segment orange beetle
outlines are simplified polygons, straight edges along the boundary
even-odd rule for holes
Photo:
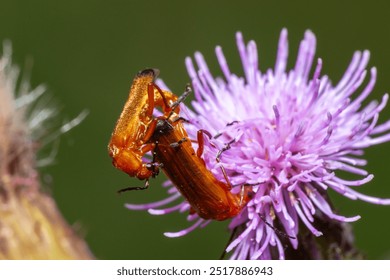
[[[198,156],[200,154],[199,149],[203,149],[202,144],[203,131],[198,134],[198,142],[200,147],[196,154],[187,135],[182,123],[168,118],[160,117],[157,121],[155,130],[151,138],[155,145],[154,153],[156,161],[162,164],[162,168],[165,173],[199,216],[205,219],[224,220],[236,216],[249,200],[248,186],[244,186],[240,194],[234,194],[230,191],[232,187],[228,181],[226,183],[218,180],[207,168],[202,158]]]
[[[113,161],[114,166],[128,174],[129,176],[136,177],[142,180],[156,175],[157,171],[151,163],[143,162],[142,158],[145,154],[153,149],[154,145],[147,143],[153,131],[150,125],[154,120],[153,115],[153,111],[156,106],[162,107],[163,112],[172,111],[169,105],[176,101],[178,97],[167,91],[162,91],[153,83],[159,72],[158,70],[152,69],[147,69],[138,73],[134,79],[130,91],[129,96],[113,131],[108,147],[109,154]],[[179,107],[175,110],[178,114]]]
[[[148,178],[157,174],[160,167],[199,216],[205,219],[224,220],[236,216],[250,199],[250,190],[249,185],[243,185],[240,194],[234,194],[230,191],[232,187],[226,175],[225,170],[221,166],[226,182],[219,181],[206,166],[201,157],[204,145],[203,134],[211,135],[202,129],[197,133],[198,149],[196,153],[193,147],[183,124],[184,119],[179,116],[179,105],[189,93],[189,89],[179,98],[169,92],[160,90],[153,82],[156,75],[156,70],[144,70],[138,74],[133,83],[128,100],[114,130],[109,146],[110,155],[113,159],[114,166],[130,175],[142,179],[146,179],[145,187],[126,188],[120,191],[148,188]],[[142,156],[152,150],[153,161],[148,163],[142,162]],[[161,106],[163,115],[158,117],[152,117],[154,106]],[[216,160],[219,161],[219,156],[225,149],[219,152]]]

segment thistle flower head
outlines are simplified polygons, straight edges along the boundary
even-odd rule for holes
[[[232,192],[238,192],[242,185],[251,184],[253,192],[253,197],[238,216],[233,218],[229,227],[234,233],[233,239],[227,248],[233,259],[258,259],[285,258],[285,243],[297,250],[302,239],[298,238],[303,227],[316,238],[324,233],[314,225],[319,216],[341,223],[357,221],[361,216],[345,217],[334,212],[327,195],[329,188],[352,200],[358,199],[371,203],[385,205],[390,204],[390,199],[382,199],[368,196],[357,191],[356,187],[367,183],[374,177],[362,168],[367,162],[361,157],[365,148],[390,140],[390,121],[378,125],[379,113],[384,109],[389,95],[384,95],[381,101],[371,101],[366,106],[362,104],[373,90],[376,79],[376,68],[371,68],[366,82],[369,51],[354,52],[352,60],[340,81],[333,85],[327,76],[321,74],[322,59],[315,60],[316,39],[312,32],[307,31],[300,45],[295,65],[292,69],[287,69],[288,48],[287,31],[282,30],[274,68],[263,72],[259,69],[256,43],[252,40],[246,45],[241,33],[237,33],[236,40],[244,72],[244,78],[234,74],[229,68],[221,47],[216,47],[216,55],[224,77],[216,77],[212,75],[201,53],[195,53],[196,66],[191,58],[185,58],[186,66],[193,85],[195,99],[192,103],[193,110],[183,106],[182,115],[190,121],[186,126],[188,134],[195,140],[198,129],[208,130],[214,137],[205,143],[204,158],[206,165],[220,181],[225,180],[220,168],[222,164],[233,187]],[[159,202],[142,205],[127,204],[129,209],[147,209],[152,214],[165,214],[175,211],[186,212],[190,207],[184,200],[169,208],[161,208],[167,204],[180,199],[180,194],[167,182],[169,197]],[[193,214],[187,217],[193,223],[191,227],[176,233],[166,233],[167,236],[180,236],[209,223]],[[357,175],[356,181],[343,178],[341,171]],[[222,150],[220,162],[216,162],[216,155]]]
[[[10,42],[5,42],[0,61],[0,200],[0,259],[89,259],[93,258],[86,244],[64,220],[57,208],[54,199],[42,190],[37,167],[41,165],[50,163],[54,158],[54,153],[44,158],[38,158],[36,154],[38,148],[53,141],[61,134],[66,132],[82,121],[86,115],[86,111],[81,113],[78,117],[62,125],[57,131],[51,132],[47,125],[59,110],[49,106],[44,98],[45,87],[41,86],[31,89],[28,80],[19,77],[19,68],[12,63],[12,51]]]

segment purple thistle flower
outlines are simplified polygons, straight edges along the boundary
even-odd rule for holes
[[[236,35],[237,44],[245,75],[241,77],[231,73],[221,47],[216,47],[216,53],[224,78],[213,78],[203,57],[199,52],[195,53],[196,69],[191,58],[186,58],[186,66],[193,85],[195,99],[192,103],[193,111],[182,105],[182,115],[191,122],[185,126],[189,136],[194,140],[199,129],[207,130],[215,137],[205,143],[204,159],[207,166],[219,180],[225,181],[219,165],[223,165],[234,188],[232,192],[238,193],[242,185],[251,183],[254,195],[240,214],[231,221],[229,228],[234,232],[233,239],[227,248],[227,252],[232,251],[231,259],[285,259],[285,243],[289,243],[296,250],[302,241],[298,234],[304,229],[316,237],[324,234],[316,226],[316,221],[321,217],[340,223],[357,221],[361,216],[346,217],[335,214],[326,193],[329,188],[344,196],[353,200],[357,199],[376,204],[389,205],[390,199],[380,199],[359,193],[355,188],[368,182],[374,177],[361,167],[367,163],[362,157],[363,149],[390,140],[390,121],[377,125],[379,114],[387,104],[388,94],[384,95],[381,102],[372,101],[365,106],[361,104],[372,91],[376,80],[376,68],[370,69],[370,79],[364,88],[360,88],[366,77],[366,68],[369,58],[369,51],[355,52],[350,64],[341,80],[334,87],[327,76],[321,76],[322,59],[318,59],[312,75],[310,75],[315,54],[316,40],[313,32],[307,31],[300,45],[297,59],[293,69],[287,70],[288,47],[287,30],[283,30],[280,37],[275,67],[263,73],[259,70],[257,48],[254,40],[245,45],[241,32]],[[127,204],[128,209],[146,210],[155,215],[167,214],[176,211],[188,213],[190,206],[168,181],[164,186],[168,191],[169,197],[159,202],[141,205]],[[170,237],[182,236],[211,222],[192,214],[187,219],[193,223],[190,227],[178,232],[164,234]],[[339,170],[360,176],[358,180],[348,180],[340,177]],[[221,154],[221,162],[217,163],[216,154],[227,146],[230,142],[229,148]],[[161,208],[177,200],[178,204],[165,208]],[[161,87],[167,88],[160,80]]]

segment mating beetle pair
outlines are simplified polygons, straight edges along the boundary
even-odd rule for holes
[[[117,122],[108,146],[109,153],[113,160],[113,165],[131,176],[145,181],[145,187],[128,188],[121,190],[146,189],[149,185],[149,178],[156,176],[161,168],[199,216],[205,219],[224,220],[238,215],[250,198],[250,185],[243,185],[240,194],[234,194],[230,191],[232,187],[223,168],[222,169],[226,182],[219,181],[207,168],[202,158],[204,143],[203,134],[211,136],[207,131],[199,130],[197,134],[198,148],[196,153],[184,127],[185,119],[181,118],[179,114],[180,110],[179,105],[189,93],[189,89],[179,98],[169,91],[161,90],[154,82],[159,70],[147,69],[138,73],[134,79],[131,87],[128,99]],[[144,162],[142,158],[148,152],[152,153],[153,158],[151,162]],[[153,112],[156,107],[161,107],[162,116],[154,117]],[[216,159],[219,161],[221,150]]]

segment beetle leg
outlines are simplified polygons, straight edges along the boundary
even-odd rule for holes
[[[226,127],[231,126],[240,122],[236,120],[231,122],[230,122],[226,124]],[[224,134],[222,133],[224,132],[219,132],[212,137],[215,139],[216,139]]]
[[[147,163],[145,164],[147,169],[152,171],[152,177],[155,178],[159,173],[160,168],[164,167],[162,163],[154,162],[150,162],[152,163]]]
[[[181,121],[182,121],[186,123],[191,123],[191,122],[183,117],[178,117],[175,119],[170,121],[174,124],[178,122]]]
[[[159,169],[163,167],[163,165],[162,163],[158,163],[156,159],[156,151],[158,143],[158,141],[154,142],[156,143],[149,143],[148,145],[150,148],[150,150],[153,150],[152,155],[152,162],[146,164],[146,168],[152,171],[152,177],[156,177],[159,173]]]
[[[219,164],[220,162],[220,158],[222,154],[223,153],[231,148],[231,144],[235,142],[236,140],[234,139],[232,140],[225,144],[225,145],[217,154],[217,155],[216,159]]]
[[[203,134],[207,135],[211,140],[212,136],[211,133],[206,130],[200,129],[202,130],[198,130],[197,135],[197,140],[198,144],[197,155],[200,159],[204,151],[204,139]],[[231,144],[236,140],[234,138],[233,140],[226,144],[224,148],[217,153],[216,161],[219,163],[221,162],[220,160],[220,156],[221,156],[223,152],[231,148],[230,145]],[[232,186],[228,177],[225,169],[221,164],[220,167],[228,187],[227,190],[231,190]]]
[[[259,216],[264,223],[275,231],[276,234],[280,236],[288,239],[288,238],[292,239],[296,239],[296,237],[292,236],[289,235],[282,231],[278,229],[269,222],[266,219],[262,214],[259,214]]]
[[[183,138],[178,141],[170,144],[170,148],[171,147],[176,150],[178,149],[181,144],[189,140],[187,138]]]
[[[154,99],[154,90],[153,83],[149,83],[147,87],[148,97],[148,106],[147,115],[150,117],[152,117],[154,108],[155,108]]]
[[[155,157],[155,153],[156,143],[147,143],[145,144],[144,144],[140,147],[139,154],[142,156],[151,151],[152,151],[153,157],[152,162],[148,162],[146,163],[142,162],[142,168],[145,169],[145,168],[150,171],[152,171],[151,177],[156,177],[159,173],[159,168],[160,168],[162,164],[156,162]]]
[[[171,109],[172,111],[168,117],[168,119],[175,110],[185,99],[192,91],[192,90],[189,84],[187,84],[186,87],[185,92],[171,105]]]
[[[129,187],[118,190],[117,193],[120,193],[128,191],[137,190],[144,190],[148,188],[149,186],[149,179],[147,179],[146,178],[145,183],[143,187]]]
[[[231,126],[237,123],[238,123],[240,122],[236,120],[231,122],[230,122],[225,125],[227,126]]]
[[[242,185],[241,187],[240,194],[240,200],[239,204],[240,206],[243,205],[244,201],[245,196],[246,198],[245,191],[246,193],[245,186],[246,185]]]
[[[235,139],[234,139],[229,142],[225,144],[225,145],[217,154],[216,161],[219,163],[221,163],[220,156],[221,158],[222,153],[230,149],[231,147],[230,145],[235,142]],[[229,179],[228,178],[227,173],[222,164],[220,167],[224,177],[226,181],[230,191],[231,187],[232,189],[232,186]],[[240,199],[241,200],[243,199],[243,195]]]
[[[157,119],[153,119],[152,121],[147,128],[147,129],[144,136],[142,140],[144,143],[149,141],[153,134],[156,128],[157,124]],[[149,151],[152,150],[151,148]]]
[[[165,115],[168,114],[169,118],[173,112],[178,113],[180,112],[177,109],[175,112],[176,107],[172,109],[173,103],[174,105],[178,98],[173,94],[171,92],[162,90],[157,84],[153,83],[154,88],[157,92],[161,99],[155,96],[155,100],[157,104],[157,106],[161,106]]]
[[[224,249],[219,259],[222,260],[225,258],[227,252],[226,250],[227,248],[233,240],[234,239],[243,231],[243,227],[244,226],[240,225],[238,226],[237,226],[233,229],[228,241],[226,244]]]
[[[211,133],[206,130],[201,129],[197,131],[197,143],[198,141],[197,155],[200,159],[203,154],[204,150],[204,138],[203,136],[204,134],[208,136],[210,140],[212,138]]]
[[[175,95],[168,91],[163,91],[158,85],[154,83],[150,83],[148,86],[148,92],[149,104],[152,106],[149,106],[148,111],[149,109],[148,113],[151,117],[153,110],[156,106],[161,106],[164,113],[164,115],[168,113],[169,115],[176,108],[172,109],[170,104],[175,104],[177,98]],[[149,100],[153,100],[152,102]]]
[[[154,83],[152,83],[151,86],[153,89],[154,87],[153,91],[153,93],[155,88],[160,95],[162,99],[162,104],[158,104],[161,105],[163,108],[164,113],[167,109],[167,108],[171,108],[170,107],[166,99],[166,97],[162,89]]]

